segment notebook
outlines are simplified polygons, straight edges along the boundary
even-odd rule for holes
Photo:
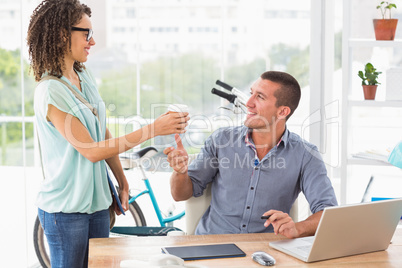
[[[271,242],[268,244],[274,248],[306,262],[311,262],[353,255],[377,251],[386,250],[389,245],[401,217],[402,213],[402,199],[389,200],[326,208],[323,213],[315,235],[310,237],[283,240]]]
[[[209,245],[186,246],[174,247],[166,247],[162,248],[162,252],[180,257],[184,260],[192,260],[205,259],[220,258],[243,257],[247,255],[235,244],[211,244]]]
[[[108,182],[110,187],[112,191],[112,198],[114,198],[116,202],[117,203],[119,208],[123,215],[125,215],[125,213],[118,195],[115,187],[109,175],[108,170],[106,170]]]

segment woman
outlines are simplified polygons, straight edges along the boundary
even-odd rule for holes
[[[179,133],[184,133],[189,118],[187,113],[163,114],[151,124],[119,138],[113,138],[106,126],[105,105],[98,93],[94,80],[83,64],[87,59],[90,49],[96,43],[92,36],[91,9],[77,0],[44,0],[34,11],[29,25],[27,40],[32,69],[37,81],[48,75],[55,76],[66,82],[98,111],[98,117],[77,98],[72,93],[69,88],[59,81],[53,80],[42,81],[35,90],[34,107],[45,177],[43,184],[37,198],[38,214],[49,245],[52,267],[87,267],[88,243],[90,237],[109,237],[109,207],[112,201],[106,173],[106,161],[119,184],[119,195],[124,211],[128,209],[128,193],[129,187],[117,155],[128,150],[155,136]],[[118,207],[114,204],[115,213],[120,214]]]

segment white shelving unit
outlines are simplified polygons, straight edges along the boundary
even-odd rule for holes
[[[353,48],[360,47],[401,47],[402,45],[402,40],[398,39],[396,39],[392,41],[379,41],[372,39],[353,39],[353,38],[348,40],[349,46],[349,47]]]
[[[350,179],[349,168],[352,166],[367,166],[370,168],[391,166],[388,162],[371,159],[361,159],[352,157],[351,146],[352,134],[351,129],[356,126],[352,124],[354,113],[360,109],[384,109],[382,108],[402,109],[402,101],[393,101],[363,100],[363,93],[361,100],[356,100],[356,97],[352,97],[352,93],[362,89],[358,89],[352,83],[354,76],[357,76],[352,67],[353,59],[353,52],[365,48],[402,48],[402,40],[398,39],[391,41],[377,41],[374,39],[357,39],[351,37],[351,15],[352,5],[350,0],[343,0],[343,33],[342,56],[342,72],[343,78],[342,87],[342,120],[341,143],[341,159],[340,202],[342,204],[348,203],[348,184]],[[381,70],[383,76],[385,76],[385,70]],[[369,143],[367,149],[371,149]]]
[[[397,108],[402,107],[402,101],[370,101],[364,100],[360,101],[350,100],[348,102],[349,107],[389,107],[393,107]]]

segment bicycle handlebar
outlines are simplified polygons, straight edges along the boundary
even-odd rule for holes
[[[234,102],[237,96],[235,95],[226,93],[215,88],[214,87],[211,91],[211,93],[223,98],[227,100],[231,103],[235,103]]]
[[[227,100],[231,103],[234,104],[234,108],[232,109],[234,113],[239,113],[239,111],[244,113],[248,112],[246,110],[246,105],[248,98],[244,93],[234,87],[231,86],[219,80],[216,80],[216,84],[220,86],[229,91],[231,93],[227,93],[223,91],[213,88],[211,91],[212,93],[221,97]]]
[[[217,79],[216,84],[222,87],[227,90],[231,91],[231,93],[237,97],[238,103],[239,101],[242,105],[246,106],[246,104],[248,100],[248,96],[238,89],[227,84]]]
[[[219,80],[218,81],[217,79],[216,84],[230,91],[232,91],[233,88],[235,88]]]

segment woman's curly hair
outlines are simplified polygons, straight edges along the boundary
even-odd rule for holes
[[[86,5],[81,3],[77,0],[43,0],[36,8],[32,14],[28,29],[27,42],[31,63],[31,67],[34,73],[35,80],[39,81],[43,74],[47,72],[51,75],[61,78],[64,64],[64,56],[66,52],[71,51],[71,27],[79,23],[84,13],[91,17],[91,9]],[[81,63],[76,61],[73,66],[80,73],[85,66]]]

